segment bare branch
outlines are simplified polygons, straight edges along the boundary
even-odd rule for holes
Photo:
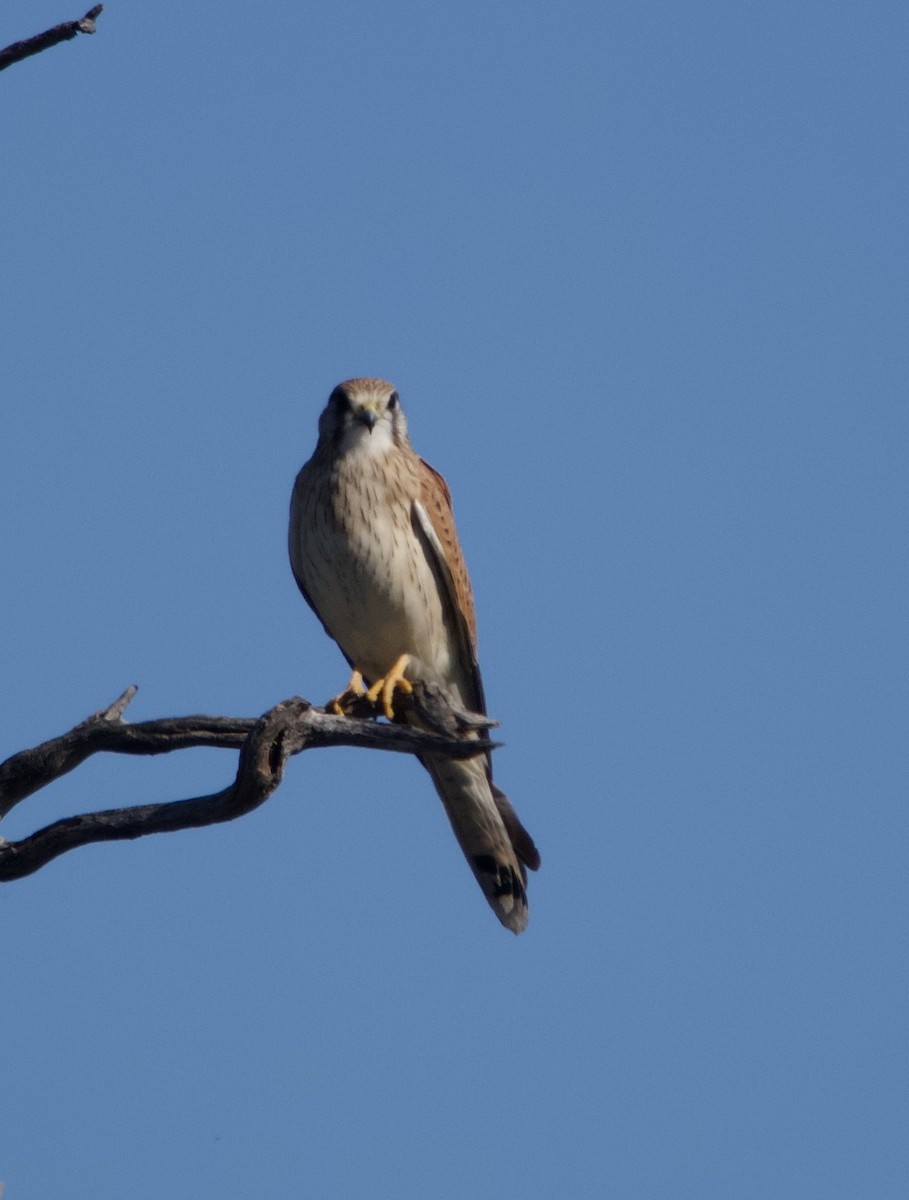
[[[130,725],[122,721],[122,713],[136,692],[134,685],[108,708],[95,713],[66,734],[15,755],[0,765],[0,817],[5,816],[17,803],[78,766],[94,753],[105,751],[129,754],[149,755],[198,746],[211,746],[240,749],[254,724],[254,719],[191,717],[159,720]]]
[[[477,736],[476,729],[492,723],[459,711],[440,691],[416,684],[413,703],[423,722],[445,730],[437,734],[403,724],[380,724],[373,720],[331,714],[298,697],[281,702],[258,719],[193,716],[128,724],[121,718],[136,689],[130,688],[108,708],[99,711],[62,736],[14,756],[0,766],[0,814],[101,751],[150,756],[190,747],[209,746],[242,750],[235,780],[231,786],[215,794],[183,800],[105,810],[60,820],[15,843],[0,842],[0,882],[29,875],[65,851],[94,842],[130,839],[153,833],[198,827],[235,819],[263,803],[280,784],[287,758],[308,748],[344,745],[419,755],[438,754],[467,758],[493,749],[493,743]]]
[[[83,18],[65,22],[28,39],[11,44],[0,51],[0,70],[62,42],[74,38],[80,33],[91,34],[96,31],[96,19],[103,10],[103,4],[98,4],[88,11]]]
[[[306,701],[295,699],[279,704],[254,723],[241,753],[236,779],[231,786],[215,794],[186,800],[109,810],[63,819],[18,842],[0,846],[0,880],[12,880],[32,873],[65,851],[94,842],[137,838],[148,834],[203,826],[233,819],[254,809],[264,802],[281,781],[287,757],[303,748],[306,736],[299,719],[311,708]]]

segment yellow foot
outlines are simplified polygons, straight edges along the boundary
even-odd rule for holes
[[[326,704],[326,709],[338,715],[347,715],[352,706],[366,691],[362,675],[359,670],[354,670],[344,691]]]
[[[413,690],[412,686],[404,674],[410,659],[410,655],[402,654],[385,677],[378,680],[372,685],[367,694],[368,700],[375,704],[380,696],[385,715],[390,720],[394,719],[393,697],[396,689],[405,694],[411,694]]]

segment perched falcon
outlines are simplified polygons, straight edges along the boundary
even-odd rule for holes
[[[364,679],[373,698],[383,695],[387,709],[392,689],[419,680],[443,684],[466,711],[486,712],[476,652],[475,614],[471,588],[454,525],[450,495],[444,479],[412,450],[398,394],[390,383],[374,378],[356,378],[336,386],[321,417],[316,451],[297,476],[291,504],[289,546],[292,569],[303,595],[354,670],[353,688]],[[420,759],[431,776],[462,849],[488,901],[502,924],[517,934],[527,925],[526,868],[538,869],[539,854],[507,798],[493,783],[489,754],[461,761],[428,755]]]

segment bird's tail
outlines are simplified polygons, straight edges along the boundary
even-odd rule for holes
[[[540,857],[530,836],[521,824],[507,797],[490,782],[485,759],[456,760],[427,756],[422,761],[432,778],[458,841],[490,905],[503,925],[518,934],[526,927],[528,916],[525,867],[535,870],[540,866]]]

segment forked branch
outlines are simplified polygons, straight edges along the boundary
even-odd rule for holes
[[[13,756],[0,766],[0,817],[9,812],[16,804],[75,768],[96,752],[153,755],[190,747],[207,746],[241,750],[236,777],[230,786],[214,794],[182,800],[102,810],[59,820],[16,842],[0,841],[0,882],[28,876],[67,850],[96,842],[131,839],[150,834],[203,826],[235,819],[264,803],[280,784],[288,757],[310,748],[342,745],[420,755],[429,753],[468,758],[494,747],[484,734],[493,722],[459,711],[441,691],[417,684],[412,702],[422,723],[436,732],[354,716],[334,715],[298,697],[281,702],[258,719],[193,716],[127,724],[122,716],[136,689],[130,688],[108,708],[98,711],[64,735]]]

